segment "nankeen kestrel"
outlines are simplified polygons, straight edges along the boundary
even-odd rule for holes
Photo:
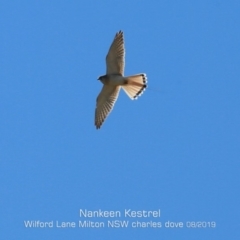
[[[101,76],[97,79],[103,83],[103,87],[100,93],[97,98],[97,101],[95,113],[95,124],[97,129],[99,129],[104,121],[111,111],[118,97],[121,86],[126,94],[133,100],[138,98],[143,92],[147,86],[147,78],[145,73],[138,74],[126,77],[124,77],[125,53],[123,33],[121,30],[116,35],[113,41],[106,58],[107,71],[106,75]]]

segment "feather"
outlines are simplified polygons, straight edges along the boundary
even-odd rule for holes
[[[136,74],[136,75],[125,77],[125,84],[121,86],[125,92],[132,100],[137,98],[142,95],[147,86],[147,79],[146,74]]]

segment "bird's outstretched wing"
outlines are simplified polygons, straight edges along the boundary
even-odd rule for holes
[[[116,35],[111,45],[108,53],[106,57],[107,73],[108,74],[119,74],[123,75],[124,74],[125,56],[124,42],[123,33],[122,31],[119,31]]]
[[[114,86],[104,85],[100,93],[97,98],[97,103],[95,113],[95,125],[97,129],[99,129],[104,121],[111,111],[118,97],[120,86]]]

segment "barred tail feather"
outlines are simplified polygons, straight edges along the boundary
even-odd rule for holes
[[[136,74],[136,75],[125,77],[125,83],[122,87],[126,94],[133,100],[133,99],[137,99],[143,92],[147,86],[147,78],[146,74]]]

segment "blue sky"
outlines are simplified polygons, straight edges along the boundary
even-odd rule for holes
[[[240,131],[240,69],[240,30],[240,1],[205,1],[90,1],[0,1],[0,110],[1,114],[0,123],[1,239],[195,239],[240,239],[239,181]],[[94,114],[96,99],[102,86],[97,78],[105,73],[105,57],[115,34],[120,30],[124,32],[126,52],[126,75],[144,72],[148,75],[149,89],[136,101],[132,101],[122,91],[112,112],[100,130],[94,128]],[[106,223],[104,228],[48,228],[26,228],[23,221],[60,222],[77,222],[85,220]],[[120,211],[123,216],[114,218],[84,218],[79,215],[79,209],[114,211]],[[132,218],[123,215],[126,209],[141,211],[161,211],[160,217]],[[109,220],[129,221],[129,226],[125,228],[112,228],[106,226]],[[189,222],[216,222],[216,227],[188,228]],[[160,222],[162,227],[131,227],[136,222]],[[182,228],[168,228],[164,225],[169,221],[183,224]]]

